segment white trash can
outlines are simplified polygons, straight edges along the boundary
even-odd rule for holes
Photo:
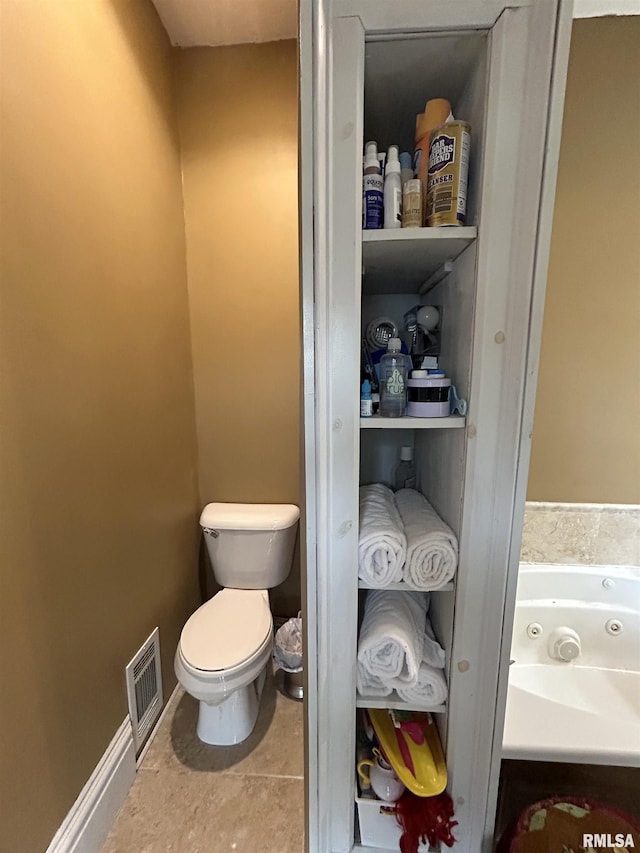
[[[303,683],[304,674],[303,662],[302,620],[299,613],[298,618],[291,618],[278,629],[275,636],[275,656],[276,664],[284,671],[284,691],[292,698],[302,701],[304,692]]]

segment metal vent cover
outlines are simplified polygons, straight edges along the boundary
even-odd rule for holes
[[[132,724],[136,755],[140,752],[153,726],[160,714],[163,705],[159,634],[159,629],[157,626],[125,668],[129,712]]]

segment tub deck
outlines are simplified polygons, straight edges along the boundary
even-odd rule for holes
[[[503,758],[640,767],[640,569],[632,567],[521,564],[512,643],[510,673],[503,744]],[[572,629],[580,638],[580,653],[574,661],[566,662],[553,658],[550,641],[553,630]]]

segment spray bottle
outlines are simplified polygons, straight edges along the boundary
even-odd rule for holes
[[[363,229],[379,229],[383,227],[383,182],[378,158],[376,142],[368,142],[365,147],[365,156],[363,176]]]
[[[402,228],[401,212],[402,204],[401,166],[398,156],[399,150],[397,145],[391,145],[388,150],[384,184],[384,229]]]

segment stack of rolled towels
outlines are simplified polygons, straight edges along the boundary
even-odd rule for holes
[[[447,698],[447,686],[444,673],[445,653],[436,639],[428,617],[429,593],[385,590],[371,590],[367,594],[363,619],[358,640],[357,671],[357,690],[363,696],[386,697],[395,690],[402,700],[433,707],[444,703]]]
[[[458,565],[458,541],[453,531],[441,518],[422,494],[412,489],[402,489],[395,493],[383,484],[374,484],[360,487],[359,556],[359,578],[372,587],[381,588],[403,580],[409,588],[426,591],[439,589],[453,578]]]

